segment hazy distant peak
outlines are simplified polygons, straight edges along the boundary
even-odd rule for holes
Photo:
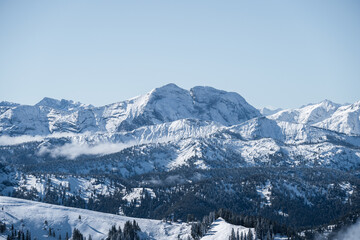
[[[300,109],[305,108],[311,106],[326,106],[335,107],[339,107],[342,105],[340,104],[339,104],[327,99],[323,99],[325,100],[315,103],[309,103],[305,105],[303,105],[299,108],[297,109]]]
[[[161,87],[155,89],[168,90],[185,90],[181,88],[180,87],[173,83],[168,83],[170,84],[167,84]]]
[[[168,96],[170,97],[175,94],[175,95],[180,94],[184,94],[188,93],[188,91],[184,89],[177,86],[176,84],[171,83],[169,84],[168,84],[158,88],[156,88],[149,92],[147,95],[156,96]]]
[[[0,106],[12,107],[20,105],[21,104],[6,101],[1,101],[0,104]]]
[[[337,107],[337,108],[341,106],[341,104],[339,104],[327,99],[324,100],[319,103],[320,104],[325,106],[336,107]]]
[[[75,102],[71,100],[62,99],[60,100],[52,98],[46,97],[45,97],[34,106],[40,106],[47,107],[60,110],[70,110],[76,108],[80,108],[91,107],[91,105],[86,105],[79,102]]]
[[[283,110],[282,108],[276,108],[264,107],[260,109],[259,108],[260,113],[265,116],[268,116],[274,114]]]
[[[61,105],[60,100],[48,97],[44,97],[43,99],[36,104],[36,106],[40,106],[53,107],[59,107]],[[68,102],[73,102],[70,100],[68,100]]]

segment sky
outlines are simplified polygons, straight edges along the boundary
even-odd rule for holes
[[[0,4],[0,100],[33,105],[45,97],[78,101],[99,106],[132,98],[168,83],[174,83],[186,89],[196,86],[211,86],[223,90],[237,92],[255,107],[270,107],[293,108],[327,99],[340,103],[352,103],[360,100],[360,1],[354,0],[255,1],[161,1],[157,0],[151,1],[50,1],[2,0]]]

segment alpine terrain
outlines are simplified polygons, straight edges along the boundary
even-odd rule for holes
[[[336,232],[342,227],[355,222],[360,212],[360,101],[345,105],[334,103],[328,100],[294,109],[256,109],[237,93],[219,90],[209,87],[195,87],[187,91],[173,84],[168,84],[143,95],[128,100],[99,107],[66,100],[45,98],[33,106],[4,102],[0,102],[0,192],[4,197],[0,197],[1,216],[0,221],[6,225],[2,235],[11,237],[15,229],[26,235],[26,230],[36,239],[51,238],[49,228],[64,238],[66,233],[74,239],[81,235],[95,239],[126,239],[124,233],[134,231],[133,239],[261,239],[313,239],[317,237],[336,239]],[[118,233],[118,225],[123,232]]]

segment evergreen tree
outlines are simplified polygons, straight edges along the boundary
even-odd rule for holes
[[[74,229],[72,235],[72,239],[75,240],[83,240],[83,236],[79,230],[75,228]]]
[[[251,230],[252,229],[249,229],[247,237],[247,240],[254,240],[253,234]]]
[[[26,234],[26,240],[31,240],[31,235],[29,231],[27,229]]]
[[[236,237],[234,229],[232,228],[231,234],[229,238],[229,240],[236,240]]]

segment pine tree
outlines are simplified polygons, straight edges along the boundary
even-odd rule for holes
[[[231,236],[228,238],[231,240],[236,240],[236,237],[234,229],[232,227]]]
[[[248,232],[247,240],[254,240],[252,231],[251,230],[250,228]]]
[[[31,240],[31,235],[29,231],[27,229],[26,234],[26,240]]]
[[[79,230],[75,228],[74,228],[73,232],[72,237],[73,240],[83,240],[83,236]]]

